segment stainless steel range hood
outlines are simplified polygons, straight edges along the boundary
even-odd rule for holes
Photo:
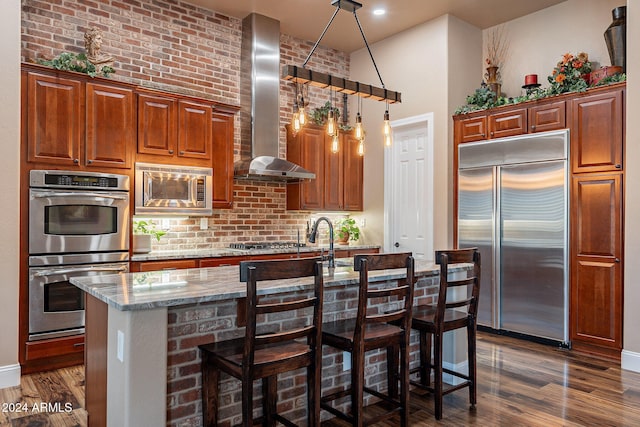
[[[261,15],[253,13],[244,18],[241,57],[241,102],[242,108],[240,114],[242,146],[250,142],[250,150],[244,149],[242,155],[243,159],[234,165],[235,178],[288,181],[315,178],[315,174],[289,161],[279,158],[279,114],[280,56],[279,52],[280,24],[277,20]]]

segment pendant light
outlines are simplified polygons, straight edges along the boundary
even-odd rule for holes
[[[386,104],[386,109],[384,115],[383,128],[383,132],[385,144],[385,146],[390,147],[391,145],[391,129],[389,119],[390,119],[388,101]]]
[[[358,97],[358,111],[356,117],[356,121],[354,133],[355,138],[361,141],[364,140],[364,129],[362,125],[362,119],[360,111],[361,107],[361,97]]]
[[[299,110],[298,99],[298,85],[296,82],[295,87],[295,96],[294,100],[293,113],[291,121],[291,127],[294,135],[299,132],[301,128],[303,123],[301,123]]]
[[[298,114],[299,121],[301,126],[304,126],[306,122],[305,100],[304,97],[304,91],[302,88],[300,96],[300,101],[299,105]],[[296,82],[296,86],[297,88],[297,84]]]
[[[337,135],[336,123],[334,110],[333,103],[333,91],[331,91],[330,94],[330,108],[328,112],[327,119],[327,125],[326,130],[328,135],[331,136]]]
[[[334,154],[339,152],[339,137],[338,133],[335,133],[332,138],[331,148],[331,152],[334,153]]]
[[[359,141],[357,150],[357,154],[361,156],[364,156],[365,149],[364,142],[364,138]]]

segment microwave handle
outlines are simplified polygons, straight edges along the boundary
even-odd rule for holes
[[[33,275],[36,277],[42,277],[60,274],[76,273],[81,272],[88,272],[92,271],[99,272],[127,272],[127,267],[125,266],[116,268],[112,267],[93,267],[75,268],[52,270],[46,270],[37,272]]]
[[[77,196],[86,197],[93,197],[109,199],[120,200],[127,200],[126,196],[111,195],[107,195],[98,193],[81,193],[83,194],[75,193],[71,193],[49,192],[42,193],[38,193],[33,195],[34,198],[40,198],[63,197],[79,197]]]

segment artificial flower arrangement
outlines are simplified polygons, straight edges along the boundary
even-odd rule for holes
[[[548,92],[550,94],[557,94],[569,92],[582,91],[586,90],[589,85],[589,74],[592,70],[592,66],[587,53],[581,52],[574,56],[569,53],[564,54],[562,60],[558,62],[552,73],[552,75],[548,77],[548,81],[551,85]]]
[[[467,103],[455,110],[454,114],[462,114],[496,107],[509,104],[515,104],[527,101],[534,100],[569,92],[582,92],[593,86],[599,86],[626,81],[626,73],[621,73],[608,76],[594,84],[589,85],[589,74],[592,70],[592,66],[586,53],[582,52],[575,55],[568,53],[563,55],[562,60],[558,62],[552,73],[547,79],[551,85],[547,88],[538,88],[530,90],[524,95],[512,98],[497,97],[485,83],[466,99]]]

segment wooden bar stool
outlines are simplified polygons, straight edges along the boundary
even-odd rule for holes
[[[277,392],[277,374],[307,367],[308,426],[320,426],[320,373],[322,352],[320,350],[323,280],[322,262],[317,258],[291,260],[249,261],[240,263],[240,280],[247,283],[246,331],[244,337],[200,346],[202,358],[202,384],[203,422],[204,426],[217,426],[218,386],[219,372],[222,371],[242,381],[242,426],[247,427],[253,425],[253,380],[262,379],[262,390],[263,416],[255,420],[267,426],[275,426],[276,420],[288,426],[296,426],[276,412]],[[257,285],[260,281],[300,278],[314,276],[313,295],[278,303],[261,303],[257,295]],[[291,322],[284,321],[280,331],[258,331],[257,324],[265,314],[291,312],[295,321]],[[300,323],[310,318],[304,325]]]
[[[442,401],[444,395],[468,386],[471,407],[476,405],[476,325],[480,280],[480,270],[481,266],[480,253],[477,248],[456,250],[437,251],[435,255],[436,264],[440,264],[440,285],[437,304],[433,305],[421,305],[413,308],[412,317],[412,328],[419,331],[420,341],[420,366],[411,372],[420,372],[420,381],[413,384],[431,391],[435,397],[435,416],[438,420],[442,418]],[[442,367],[443,338],[444,332],[466,327],[468,346],[468,375]],[[474,263],[473,270],[466,278],[455,280],[448,280],[449,265],[456,263]],[[443,372],[465,380],[459,384],[444,389],[442,380]],[[448,288],[456,288],[464,292],[464,296],[450,301],[446,298]],[[434,372],[434,387],[430,386],[430,377],[432,368]],[[431,343],[432,335],[434,342],[433,362],[431,358]]]
[[[408,426],[409,379],[409,346],[411,310],[415,280],[415,272],[414,260],[410,253],[388,254],[356,255],[354,259],[354,269],[360,272],[357,318],[324,323],[322,327],[322,343],[351,353],[351,385],[345,390],[340,390],[322,397],[320,407],[358,427],[375,423],[400,411],[402,426]],[[364,370],[365,353],[373,349],[387,349],[387,370],[388,390],[385,394],[365,386]],[[394,269],[405,268],[407,273],[392,287],[385,283],[374,289],[370,289],[369,272],[375,270]],[[388,404],[384,413],[370,417],[365,420],[363,412],[364,391],[379,398]],[[331,404],[335,399],[351,396],[351,413],[346,413],[341,411]],[[376,305],[384,304],[379,310],[368,310],[372,304],[371,300],[375,300]],[[398,399],[398,380],[401,384]],[[398,368],[398,351],[400,360]]]

